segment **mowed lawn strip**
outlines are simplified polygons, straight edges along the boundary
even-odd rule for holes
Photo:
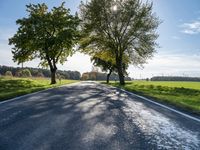
[[[58,83],[54,85],[50,85],[50,79],[46,78],[24,78],[6,77],[0,77],[0,101],[1,101],[19,96],[35,92],[46,89],[54,87],[58,87],[59,86],[76,82],[78,82],[79,81],[71,80],[61,80],[61,82],[60,84],[58,80]]]
[[[125,86],[121,86],[117,83],[111,82],[110,84],[113,86],[122,88],[128,91],[152,98],[157,101],[163,102],[183,109],[200,115],[200,82],[182,82],[154,81],[132,81],[127,83]]]

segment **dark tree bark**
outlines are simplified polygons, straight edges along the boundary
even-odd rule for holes
[[[54,58],[52,62],[51,60],[48,56],[48,54],[46,57],[48,64],[50,68],[51,74],[51,84],[56,84],[56,73],[57,69],[55,60]]]
[[[123,70],[123,68],[121,67],[117,67],[118,73],[120,84],[121,85],[125,85],[124,75]]]
[[[112,70],[111,68],[109,72],[107,75],[107,84],[109,84],[110,74],[111,76]]]
[[[116,61],[118,74],[120,83],[120,85],[125,85],[124,75],[123,62],[122,64],[123,60],[123,54],[121,50],[120,49],[119,54],[117,51],[116,56]]]
[[[56,73],[57,69],[51,69],[51,84],[56,84]]]

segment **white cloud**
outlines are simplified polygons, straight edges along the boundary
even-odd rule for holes
[[[189,23],[184,23],[181,27],[183,28],[182,32],[186,34],[194,35],[195,34],[199,34],[200,32],[200,21],[199,20]]]
[[[144,66],[144,69],[140,69],[135,67],[130,67],[128,71],[129,71],[130,75],[131,76],[135,78],[145,78],[155,76],[160,76],[164,75],[169,76],[181,76],[185,75],[190,76],[200,76],[200,56],[196,55],[191,55],[179,54],[181,55],[175,54],[177,55],[171,54],[157,54],[153,59],[149,61],[149,63]]]
[[[58,65],[58,69],[59,68],[63,70],[70,70],[74,71],[76,70],[82,73],[85,72],[91,71],[92,67],[91,60],[90,62],[90,57],[87,55],[82,54],[78,52],[76,54],[69,58],[68,58],[67,62],[63,65]]]

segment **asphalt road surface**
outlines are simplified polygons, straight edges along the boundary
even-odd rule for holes
[[[0,104],[0,150],[80,150],[138,150],[142,149],[146,150],[157,149],[183,149],[200,150],[200,122],[193,120],[151,103],[135,97],[122,91],[93,82],[82,82],[67,86],[53,89],[45,91],[32,95],[27,96]]]

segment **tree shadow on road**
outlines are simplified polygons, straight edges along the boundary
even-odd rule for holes
[[[16,118],[11,120],[0,126],[4,129],[0,136],[0,142],[5,143],[3,148],[10,149],[14,144],[16,149],[26,149],[27,147],[31,149],[96,149],[112,150],[121,149],[125,150],[128,149],[148,149],[146,148],[154,149],[157,147],[152,143],[150,144],[146,139],[144,134],[139,127],[130,120],[129,119],[124,112],[123,107],[127,107],[123,100],[127,99],[125,94],[118,91],[108,91],[102,86],[96,87],[93,85],[85,86],[63,87],[44,92],[39,95],[33,96],[22,102],[10,103],[8,107],[4,111],[4,115],[10,111],[15,112],[20,109],[20,112],[14,116]],[[8,137],[8,141],[2,138],[6,133]],[[15,139],[17,140],[10,140]]]

